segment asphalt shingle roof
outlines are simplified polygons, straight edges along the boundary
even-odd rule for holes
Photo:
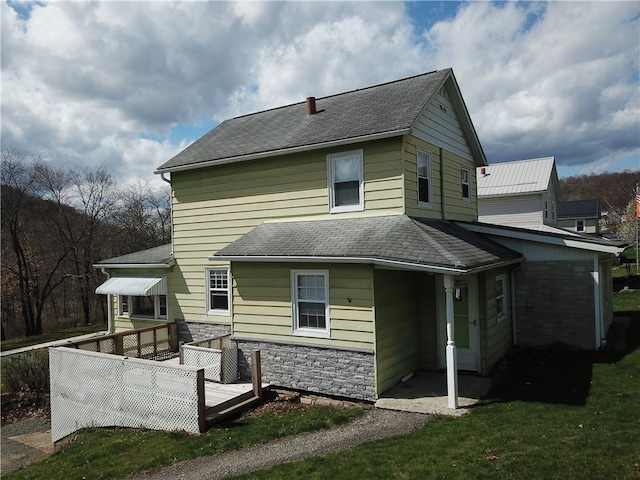
[[[298,147],[326,144],[332,142],[400,131],[408,129],[432,96],[451,73],[451,69],[445,69],[366,88],[316,99],[317,114],[310,115],[306,114],[306,102],[299,103],[226,120],[158,168],[157,172],[168,171],[176,168],[256,154],[275,152]]]
[[[172,244],[166,244],[161,246],[156,247],[136,252],[103,260],[97,263],[96,266],[108,264],[109,265],[155,265],[159,265],[163,264],[168,265],[173,261],[172,248]]]
[[[405,215],[313,221],[301,221],[281,223],[263,223],[239,239],[219,251],[212,257],[246,257],[247,261],[252,257],[327,258],[329,263],[334,259],[344,258],[376,261],[399,262],[419,267],[449,268],[464,271],[519,259],[521,255],[480,234],[469,231],[448,221],[411,218]]]

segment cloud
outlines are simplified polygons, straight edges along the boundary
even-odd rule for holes
[[[228,117],[349,90],[452,65],[489,161],[555,155],[559,162],[576,164],[637,154],[639,141],[638,44],[638,3],[506,3],[470,2],[452,10],[447,4],[445,20],[433,20],[441,6],[436,1],[407,6],[398,2],[104,2],[2,3],[2,145],[40,154],[52,162],[73,165],[106,165],[118,179],[146,174],[150,178],[154,169],[196,138],[179,138],[176,132],[201,130]]]

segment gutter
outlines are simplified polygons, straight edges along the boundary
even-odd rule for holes
[[[508,261],[502,261],[467,269],[463,267],[451,267],[427,265],[423,265],[400,261],[375,258],[361,257],[341,257],[319,256],[270,256],[262,255],[258,256],[228,255],[212,255],[208,259],[212,261],[247,262],[290,263],[331,263],[370,264],[382,268],[407,270],[439,274],[446,274],[459,276],[478,273],[483,271],[490,270],[499,266],[505,266],[520,263],[522,258],[513,259]]]
[[[399,130],[348,138],[332,141],[268,151],[251,154],[237,156],[215,160],[211,160],[194,164],[183,165],[174,167],[160,168],[153,172],[161,175],[167,172],[172,172],[192,170],[211,166],[227,164],[271,157],[286,154],[298,153],[330,147],[347,145],[360,142],[377,140],[406,135],[411,132],[411,128],[405,128]]]
[[[144,264],[94,264],[93,267],[102,269],[109,268],[167,268],[171,268],[174,264],[173,260],[168,263]]]

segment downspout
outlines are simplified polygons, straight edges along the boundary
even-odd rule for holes
[[[108,307],[107,314],[108,314],[107,319],[107,334],[115,333],[115,327],[113,324],[113,317],[112,313],[113,311],[112,298],[112,294],[107,294],[107,303]],[[104,267],[100,270],[107,276],[107,281],[111,278],[110,274]]]
[[[595,344],[596,350],[601,347],[602,335],[602,312],[600,290],[601,291],[599,269],[599,260],[598,255],[594,253],[593,273],[594,285],[594,306],[595,328]]]
[[[445,218],[445,205],[444,182],[444,169],[443,148],[439,146],[439,152],[440,174],[440,192],[441,216],[444,221]]]

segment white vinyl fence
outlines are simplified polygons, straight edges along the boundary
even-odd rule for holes
[[[201,433],[205,429],[204,370],[198,367],[119,356],[64,347],[56,347],[49,350],[51,390],[51,426],[52,438],[54,443],[81,428],[113,426],[167,430],[182,430],[192,433]]]

